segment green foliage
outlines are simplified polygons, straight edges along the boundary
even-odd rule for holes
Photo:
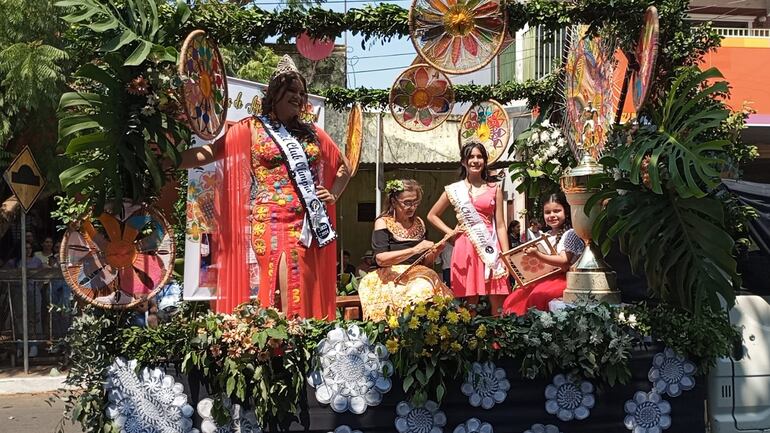
[[[136,0],[127,2],[126,7],[122,8],[111,2],[105,3],[98,0],[60,0],[54,4],[59,7],[72,9],[71,13],[62,17],[62,20],[72,24],[80,24],[98,33],[112,36],[101,45],[100,50],[107,53],[118,51],[125,47],[131,50],[124,60],[124,65],[136,66],[142,64],[150,55],[156,63],[160,61],[176,61],[177,53],[175,48],[165,46],[159,43],[166,35],[166,30],[161,27],[158,3],[154,0]],[[184,1],[179,0],[170,20],[175,24],[174,30],[189,17],[190,13],[189,9]]]
[[[728,139],[719,138],[719,132],[729,115],[728,108],[712,99],[712,95],[728,90],[725,82],[711,80],[722,76],[714,68],[703,72],[694,68],[682,69],[673,82],[663,105],[650,113],[653,124],[631,132],[629,145],[616,147],[602,162],[609,172],[618,173],[618,180],[605,179],[608,185],[604,192],[594,195],[586,205],[587,209],[611,197],[594,225],[594,239],[603,239],[602,246],[606,253],[613,239],[619,239],[621,250],[628,255],[635,271],[644,270],[652,295],[669,305],[697,313],[707,306],[719,310],[721,296],[730,307],[734,301],[734,288],[741,286],[733,253],[734,241],[727,231],[723,202],[715,197],[713,189],[719,182],[720,171],[730,144]]]
[[[253,50],[249,60],[237,69],[236,76],[243,79],[261,83],[268,83],[279,62],[280,57],[273,52],[273,50],[266,46],[262,46]]]
[[[189,140],[189,129],[180,121],[179,104],[173,91],[172,78],[175,74],[176,49],[168,45],[176,42],[174,33],[189,16],[189,10],[184,2],[178,2],[170,14],[171,19],[160,24],[156,0],[128,1],[123,9],[115,4],[107,5],[91,0],[84,2],[61,1],[56,4],[63,7],[75,6],[75,11],[64,19],[94,30],[102,40],[101,49],[106,53],[101,61],[82,65],[74,75],[80,80],[75,91],[63,94],[59,104],[59,139],[66,147],[64,153],[77,163],[60,174],[63,189],[71,196],[92,199],[98,213],[107,199],[146,201],[158,195],[165,181],[161,166],[163,159],[178,163],[180,150]]]
[[[99,311],[88,308],[74,321],[66,340],[73,364],[66,383],[73,386],[61,395],[72,418],[81,422],[86,432],[110,431],[114,427],[104,415],[107,402],[102,383],[104,372],[117,356],[138,360],[141,367],[175,363],[184,374],[201,373],[215,402],[226,396],[254,411],[262,424],[274,429],[285,427],[295,414],[297,405],[305,395],[306,377],[315,367],[311,354],[332,329],[357,324],[373,343],[386,344],[397,377],[403,380],[404,390],[415,404],[428,398],[441,402],[447,391],[447,381],[464,377],[473,361],[510,360],[519,365],[522,378],[550,377],[559,371],[606,384],[625,383],[630,377],[629,362],[633,350],[650,337],[697,363],[698,374],[705,375],[718,357],[728,355],[740,335],[730,326],[724,311],[705,308],[700,315],[665,306],[636,305],[617,308],[602,304],[582,304],[570,309],[553,312],[531,310],[521,317],[509,316],[499,318],[472,316],[467,306],[458,301],[445,298],[413,306],[383,322],[330,322],[314,320],[288,320],[274,309],[262,309],[254,304],[244,304],[228,315],[209,313],[200,303],[183,303],[172,320],[156,328],[130,327],[127,312]],[[215,405],[215,415],[221,423],[227,415]]]
[[[522,83],[508,82],[491,85],[462,84],[453,86],[456,102],[478,102],[493,99],[503,104],[516,100],[527,99],[529,107],[540,106],[552,106],[559,96],[557,92],[558,71],[538,80],[529,80]],[[358,102],[364,107],[384,108],[388,105],[389,89],[369,89],[365,88],[351,89],[336,87],[332,87],[324,89],[315,89],[311,91],[327,98],[326,104],[336,109],[342,109]]]
[[[52,106],[64,80],[61,64],[68,57],[66,52],[55,47],[36,42],[21,42],[11,45],[0,51],[0,74],[3,78],[0,84],[5,91],[5,97],[12,101],[15,109],[20,111],[34,109],[39,106]]]

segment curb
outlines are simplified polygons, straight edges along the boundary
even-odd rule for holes
[[[6,378],[0,379],[0,395],[26,394],[43,393],[53,392],[65,387],[65,383],[66,375],[52,377],[44,376],[34,376]]]

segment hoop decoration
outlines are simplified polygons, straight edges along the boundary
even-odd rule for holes
[[[347,128],[346,147],[345,155],[349,162],[351,167],[350,177],[355,176],[359,165],[362,147],[363,135],[363,119],[362,110],[360,104],[356,103],[353,106],[349,115]]]
[[[508,143],[510,135],[509,130],[510,123],[508,114],[502,105],[493,100],[487,100],[473,105],[464,115],[460,124],[459,139],[460,148],[470,142],[479,142],[483,144],[488,154],[488,165],[496,162],[502,155]]]
[[[155,296],[172,274],[175,255],[172,232],[164,216],[154,208],[125,202],[119,213],[104,212],[98,217],[87,217],[80,221],[79,228],[72,227],[65,233],[61,248],[61,267],[64,278],[77,295],[85,301],[99,307],[109,309],[126,309],[131,308]]]
[[[409,15],[410,37],[417,51],[430,65],[443,72],[453,74],[462,74],[478,70],[484,67],[497,55],[505,40],[507,24],[507,13],[501,0],[413,0]]]
[[[298,52],[304,57],[313,61],[320,61],[330,56],[334,49],[335,41],[333,38],[312,39],[306,32],[297,37],[296,44]]]
[[[631,73],[632,96],[635,109],[638,114],[647,97],[651,86],[659,45],[659,23],[658,12],[655,6],[649,6],[645,12],[643,29],[636,47],[635,56],[636,64]]]
[[[572,31],[571,43],[566,62],[564,90],[565,102],[565,125],[566,137],[577,160],[581,159],[584,151],[588,152],[598,161],[608,137],[608,131],[614,120],[615,112],[618,96],[613,86],[613,76],[615,65],[612,50],[607,42],[598,37],[591,38],[587,34],[588,26],[580,25]]]
[[[202,30],[195,30],[189,34],[183,43],[178,65],[178,73],[182,79],[182,96],[184,109],[188,119],[188,125],[194,133],[206,140],[213,140],[220,132],[225,124],[228,97],[226,73],[221,55],[215,42]]]
[[[454,91],[448,77],[442,72],[426,64],[418,64],[408,68],[398,76],[390,92],[390,110],[397,123],[408,130],[420,132],[434,129],[443,123],[451,113],[454,102]]]

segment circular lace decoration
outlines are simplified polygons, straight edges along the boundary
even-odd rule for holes
[[[506,377],[506,372],[501,368],[497,368],[491,361],[483,364],[474,361],[471,369],[468,373],[465,383],[461,386],[461,390],[464,395],[469,396],[469,403],[474,407],[481,407],[485,409],[491,409],[497,403],[502,403],[505,399],[510,388],[510,384]]]
[[[504,3],[499,0],[413,0],[409,15],[410,35],[416,50],[423,59],[441,71],[454,74],[468,73],[482,68],[488,64],[500,50],[506,38],[507,17]]]
[[[194,412],[193,408],[187,402],[187,396],[184,392],[184,387],[158,368],[152,369],[144,368],[139,377],[135,371],[137,366],[137,360],[128,361],[118,357],[107,370],[105,387],[108,399],[106,414],[112,420],[121,433],[145,432],[164,433],[198,433],[197,429],[192,428],[193,424],[191,418]]]
[[[391,88],[389,99],[391,112],[397,123],[407,130],[420,132],[434,129],[443,123],[451,113],[455,98],[450,79],[442,72],[426,64],[418,64],[408,68],[398,76]]]
[[[459,425],[454,429],[453,433],[493,433],[493,428],[491,424],[486,422],[483,422],[476,418],[470,418],[464,423]]]
[[[439,410],[438,404],[428,399],[423,406],[417,407],[413,407],[409,402],[403,401],[396,406],[397,417],[395,421],[395,427],[399,433],[442,433],[447,420],[444,412]]]
[[[493,164],[502,156],[510,138],[510,125],[509,116],[501,104],[493,100],[476,103],[470,107],[461,120],[459,134],[460,150],[466,144],[472,142],[480,142],[486,149],[488,156],[488,164]]]
[[[577,381],[571,378],[566,377],[562,374],[558,374],[553,378],[553,383],[548,385],[545,390],[545,396],[547,400],[545,405],[546,411],[550,414],[556,415],[561,421],[569,421],[574,419],[581,420],[586,419],[590,414],[590,409],[594,407],[595,401],[593,393],[593,385],[587,381]]]
[[[362,431],[360,430],[354,430],[350,427],[347,425],[341,425],[337,427],[336,427],[334,431],[335,432],[327,432],[330,433],[362,433]]]
[[[548,425],[538,424],[534,424],[527,430],[523,433],[562,433],[557,426],[549,424]]]
[[[222,426],[218,426],[212,415],[213,401],[211,398],[205,398],[198,403],[197,408],[197,412],[202,419],[201,428],[201,433],[262,433],[262,429],[259,425],[253,410],[245,410],[238,404],[234,404],[227,398],[223,399],[223,404],[230,414],[230,421],[228,425]]]
[[[340,413],[348,411],[357,414],[363,414],[369,406],[377,406],[382,400],[382,395],[390,390],[392,385],[390,377],[393,371],[393,366],[388,360],[388,350],[381,344],[373,345],[357,325],[353,325],[346,329],[336,328],[329,332],[316,348],[316,360],[319,368],[311,373],[308,379],[310,385],[316,388],[315,396],[320,403],[329,404],[334,411]]]
[[[647,393],[641,391],[637,391],[632,400],[628,400],[624,406],[626,414],[624,421],[624,425],[635,433],[657,433],[670,427],[672,422],[670,414],[671,408],[669,403],[662,399],[661,395],[654,391]]]
[[[695,385],[694,375],[696,371],[695,365],[684,357],[675,353],[672,349],[667,348],[662,352],[656,354],[653,359],[652,366],[648,374],[648,378],[653,385],[654,390],[661,394],[665,393],[672,397],[677,397],[684,391],[691,390]]]
[[[649,6],[645,12],[644,21],[644,26],[638,40],[636,48],[635,57],[638,64],[638,69],[632,71],[631,79],[632,95],[634,106],[637,114],[642,107],[648,95],[653,79],[653,74],[659,46],[659,21],[657,8],[654,6]]]

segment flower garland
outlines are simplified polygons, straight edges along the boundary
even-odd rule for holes
[[[664,306],[649,307],[642,305],[619,308],[589,304],[551,313],[532,310],[520,317],[510,316],[499,318],[476,316],[463,302],[450,298],[437,298],[430,302],[417,304],[379,323],[365,322],[356,324],[374,345],[385,345],[394,368],[392,374],[402,379],[405,392],[416,406],[431,400],[440,403],[446,392],[446,380],[465,378],[475,360],[521,359],[519,372],[523,378],[546,377],[558,373],[599,384],[625,383],[630,377],[629,361],[632,348],[652,334],[665,345],[693,362],[699,374],[704,374],[717,358],[729,354],[737,334],[722,311],[705,310],[697,317],[685,311]],[[357,323],[344,321],[288,320],[275,309],[264,309],[255,304],[245,304],[229,315],[195,312],[195,302],[181,305],[181,312],[158,328],[130,327],[125,318],[114,312],[101,312],[97,317],[90,309],[75,318],[66,342],[74,361],[66,383],[74,386],[63,396],[68,411],[73,411],[87,431],[101,431],[109,421],[102,410],[106,397],[102,390],[104,372],[118,356],[137,360],[140,367],[179,361],[183,375],[197,372],[205,377],[213,395],[222,395],[254,408],[262,426],[274,426],[295,413],[311,369],[311,354],[336,326],[349,328]],[[216,399],[212,410],[214,418],[227,415],[222,399]]]

